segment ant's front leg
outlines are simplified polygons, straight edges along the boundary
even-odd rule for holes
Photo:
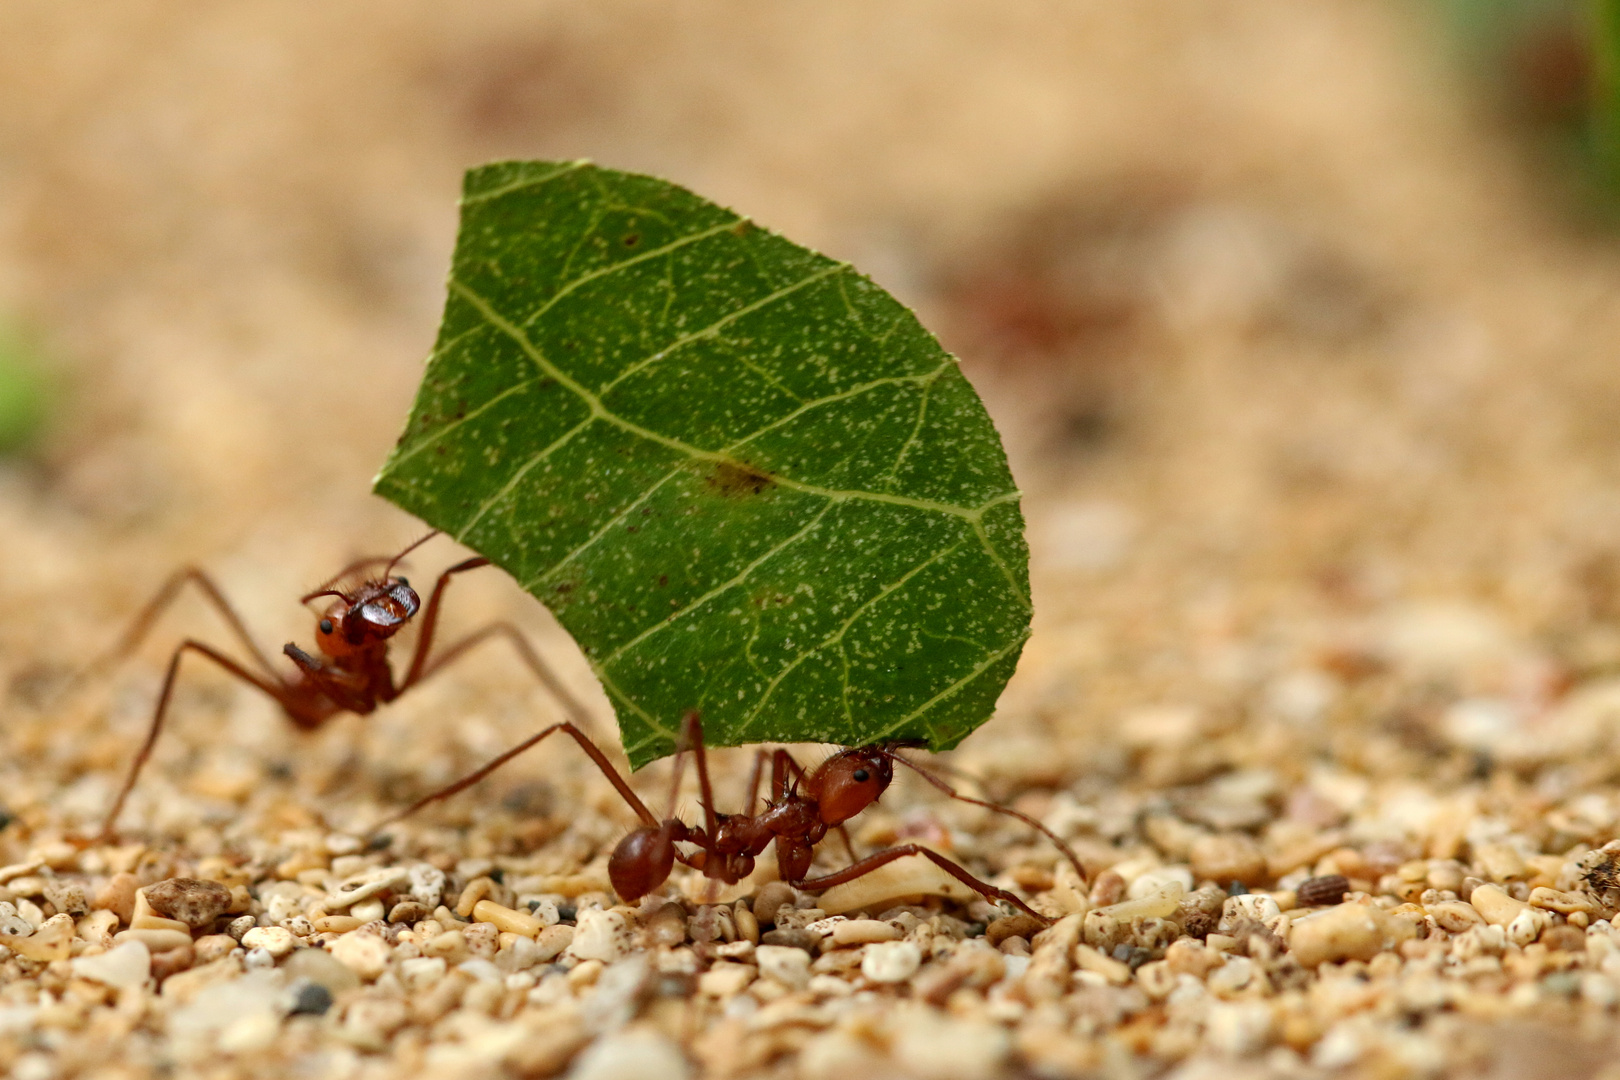
[[[97,842],[109,842],[114,837],[116,821],[145,764],[151,756],[163,727],[183,657],[189,650],[211,660],[239,679],[252,685],[278,702],[291,719],[301,727],[310,728],[317,726],[330,715],[329,709],[314,705],[274,676],[267,679],[251,672],[234,660],[203,643],[188,639],[175,650],[167,669],[146,737],[104,822]]]
[[[575,724],[583,728],[593,727],[591,713],[569,691],[554,671],[545,663],[515,625],[505,621],[497,622],[472,633],[430,658],[430,653],[445,591],[453,575],[490,565],[488,558],[474,557],[448,568],[438,578],[423,612],[420,633],[410,665],[394,696],[425,680],[485,641],[495,637],[505,637],[525,664]]]
[[[861,860],[841,871],[813,878],[806,878],[788,883],[806,891],[817,892],[854,880],[898,859],[914,855],[921,855],[988,900],[1006,902],[1039,921],[1043,926],[1050,926],[1052,921],[1036,912],[1017,896],[976,878],[963,867],[931,849],[915,844],[906,844],[882,850]]]

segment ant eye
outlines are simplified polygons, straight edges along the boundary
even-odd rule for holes
[[[861,768],[854,771],[852,775],[853,779],[858,783],[866,783],[870,778],[870,774],[867,769]]]
[[[322,634],[332,634],[334,627],[333,622],[329,619],[323,618],[319,623],[319,629]]]
[[[409,582],[407,578],[402,575],[394,577],[396,582],[401,585],[409,586]]]

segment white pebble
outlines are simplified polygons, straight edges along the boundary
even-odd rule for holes
[[[129,941],[99,955],[77,957],[70,961],[74,974],[118,989],[137,988],[143,985],[150,975],[150,953],[146,945],[138,941]]]
[[[916,944],[906,941],[891,941],[866,945],[861,965],[861,973],[870,981],[882,983],[898,983],[911,977],[921,965],[921,951]]]
[[[441,957],[416,957],[400,962],[400,976],[407,986],[417,989],[423,989],[439,981],[447,973],[447,962]]]
[[[795,989],[801,989],[807,986],[810,978],[810,956],[805,950],[794,947],[760,945],[755,952],[755,959],[761,973]]]
[[[378,977],[386,970],[391,951],[387,942],[375,934],[356,931],[343,935],[330,945],[332,955],[362,978],[369,981]]]
[[[407,873],[411,898],[431,911],[436,908],[441,900],[446,879],[445,873],[430,864],[423,863],[412,866]]]
[[[629,954],[634,944],[634,936],[623,914],[611,910],[591,909],[579,912],[577,929],[567,950],[570,954],[582,960],[599,960],[605,963],[613,963]]]
[[[567,1075],[572,1080],[689,1080],[691,1073],[689,1064],[678,1048],[667,1038],[650,1031],[628,1031],[603,1036],[584,1052]]]
[[[291,952],[298,944],[296,937],[288,930],[279,926],[257,927],[243,935],[242,945],[249,950],[262,948],[274,958],[280,958]]]
[[[1271,1008],[1266,1002],[1247,1001],[1230,1003],[1217,1002],[1210,1006],[1206,1020],[1206,1037],[1211,1046],[1225,1055],[1236,1057],[1253,1054],[1269,1043],[1272,1032],[1273,1020]]]
[[[912,1074],[924,1080],[977,1080],[981,1077],[998,1075],[1010,1049],[1008,1034],[1002,1026],[984,1020],[952,1017],[948,1019],[921,1010],[899,1026],[899,1033],[894,1045],[895,1058]]]

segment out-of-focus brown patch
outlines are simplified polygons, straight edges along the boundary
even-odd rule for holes
[[[601,48],[576,31],[549,30],[513,40],[487,41],[436,58],[424,67],[425,82],[449,104],[450,115],[461,133],[477,142],[511,142],[544,133],[614,110],[622,81],[601,63]]]

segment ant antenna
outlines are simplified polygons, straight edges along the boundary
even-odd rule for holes
[[[892,750],[883,750],[890,759],[905,765],[922,777],[929,783],[953,798],[1013,817],[1030,826],[1048,838],[1062,853],[1076,871],[1081,882],[1087,882],[1089,879],[1077,855],[1069,844],[1036,819],[1013,808],[963,795],[928,770]]]
[[[410,544],[395,556],[387,563],[382,576],[385,581],[389,578],[394,567],[409,553],[439,535],[442,530],[434,529]]]
[[[349,598],[347,594],[337,590],[323,587],[302,597],[299,603],[306,604],[312,600],[324,596],[334,596],[347,602]]]

